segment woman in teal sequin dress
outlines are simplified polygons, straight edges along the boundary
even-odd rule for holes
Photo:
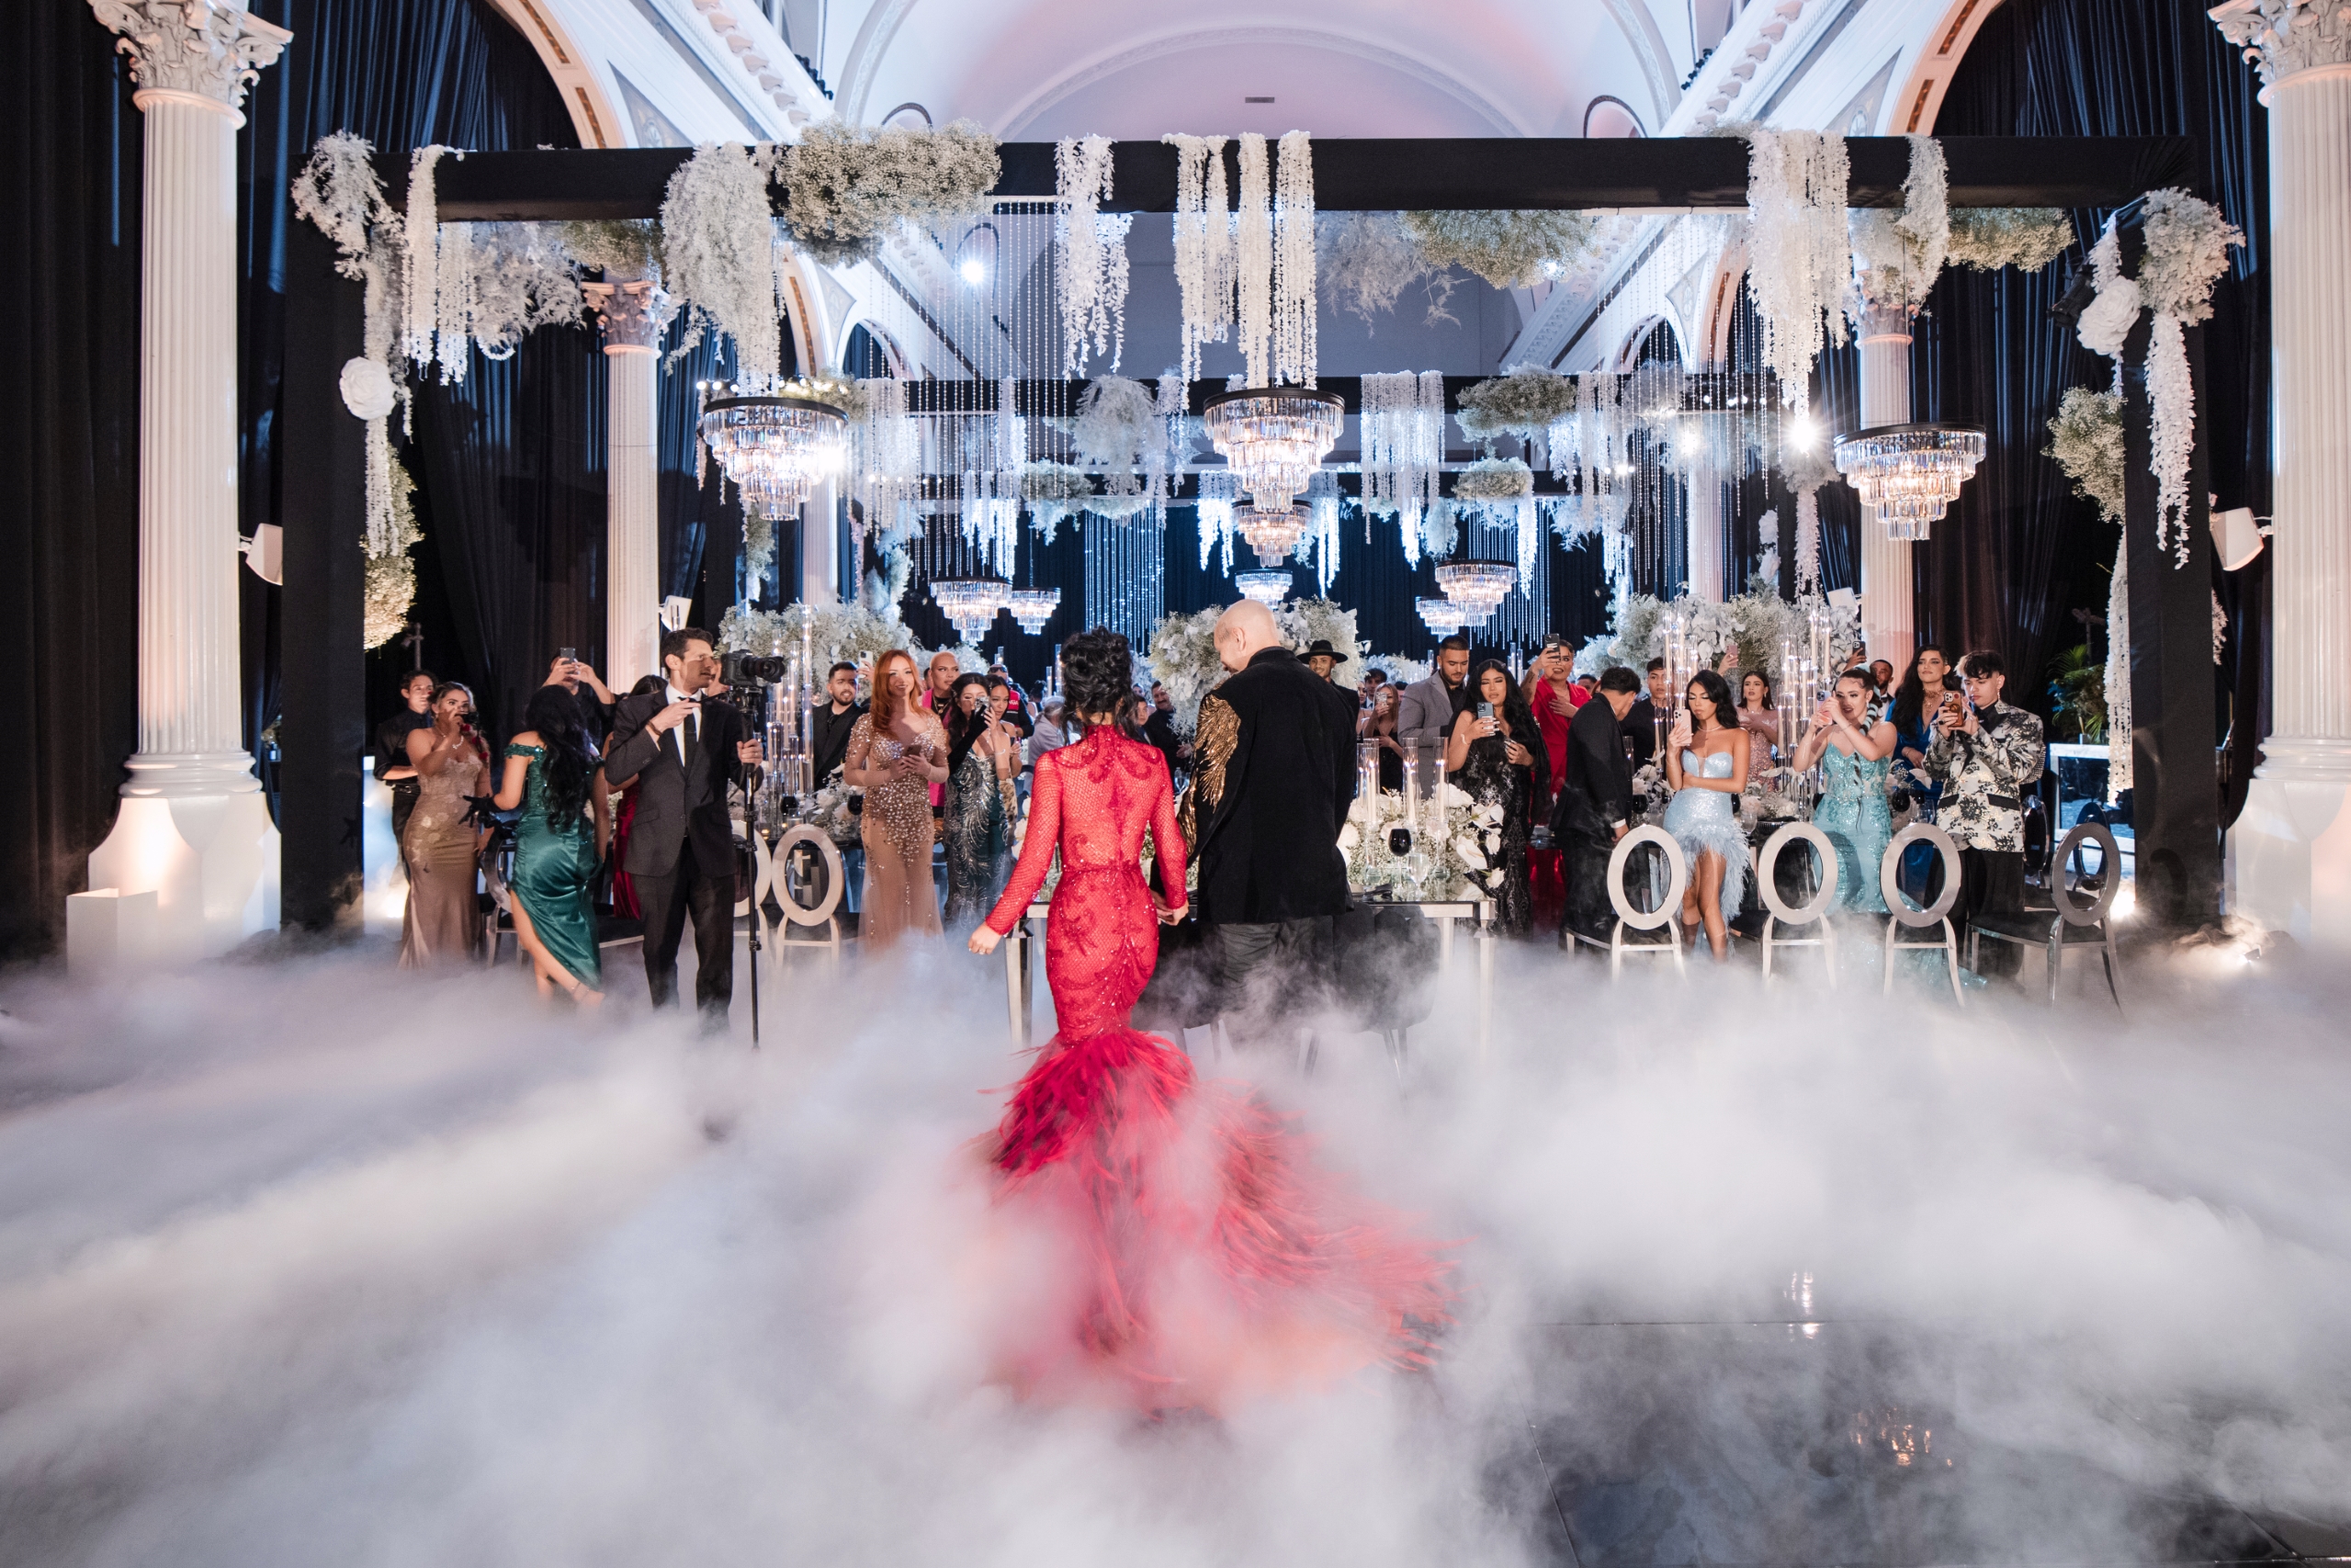
[[[519,942],[533,961],[541,995],[559,987],[586,1005],[603,1001],[596,922],[590,892],[611,832],[604,771],[593,743],[580,723],[576,700],[565,687],[538,687],[526,713],[529,728],[514,736],[505,750],[503,780],[493,800],[501,810],[525,807],[516,821],[516,847],[512,878],[513,915]]]
[[[1795,764],[1800,772],[1819,763],[1825,782],[1813,821],[1829,839],[1838,853],[1839,904],[1848,909],[1885,913],[1880,867],[1893,834],[1886,783],[1899,737],[1894,725],[1882,719],[1873,725],[1868,722],[1869,687],[1859,671],[1848,671],[1837,682],[1830,700],[1819,705],[1797,750]]]

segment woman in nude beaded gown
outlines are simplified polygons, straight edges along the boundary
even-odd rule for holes
[[[929,785],[947,780],[945,733],[939,721],[914,701],[920,682],[910,655],[894,649],[879,657],[874,672],[872,708],[853,727],[842,770],[845,782],[865,791],[861,827],[865,868],[858,940],[867,953],[893,944],[903,932],[939,935],[943,930],[932,863],[934,836]]]
[[[1125,637],[1098,628],[1064,645],[1063,666],[1071,711],[1085,722],[1083,739],[1038,759],[1025,849],[1005,893],[968,945],[987,954],[1025,913],[1058,849],[1063,869],[1048,913],[1046,963],[1059,1028],[1017,1088],[988,1149],[1003,1256],[1003,1289],[1022,1292],[1022,1310],[1004,1314],[991,1341],[995,1378],[1031,1398],[1168,1409],[1219,1410],[1248,1395],[1328,1382],[1367,1366],[1420,1367],[1450,1311],[1449,1263],[1308,1160],[1304,1140],[1241,1084],[1197,1081],[1188,1056],[1127,1022],[1156,963],[1159,923],[1182,918],[1186,854],[1162,754],[1121,734],[1114,715],[1131,694],[1131,660]],[[1137,864],[1147,828],[1172,904],[1159,906]]]

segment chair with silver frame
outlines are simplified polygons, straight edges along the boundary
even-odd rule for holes
[[[2119,991],[2119,961],[2110,914],[2122,882],[2118,842],[2105,822],[2084,819],[2067,833],[2050,866],[2049,888],[2053,908],[1982,913],[1971,923],[1969,965],[1975,969],[1981,942],[1985,938],[2026,947],[2041,947],[2046,954],[2049,1003],[2055,1005],[2064,953],[2068,948],[2095,948],[2101,957],[2109,991],[2118,1010],[2128,1015]],[[2085,864],[2085,852],[2095,844],[2097,863],[2094,872]]]
[[[1883,939],[1882,995],[1892,992],[1895,955],[1903,952],[1942,952],[1955,1001],[1964,1006],[1956,933],[1949,916],[1962,892],[1959,846],[1947,831],[1932,824],[1914,820],[1893,836],[1881,862],[1881,891],[1889,912]],[[1922,907],[1909,898],[1897,885],[1904,855],[1914,843],[1932,844],[1943,868],[1942,887],[1931,904]],[[1939,936],[1915,942],[1901,935],[1905,931],[1939,931]]]
[[[1775,953],[1792,948],[1821,947],[1829,987],[1836,988],[1837,935],[1830,915],[1838,898],[1838,859],[1833,842],[1823,830],[1807,822],[1792,821],[1774,831],[1757,857],[1755,885],[1767,911],[1761,936],[1762,972],[1767,985],[1773,976]],[[1801,905],[1791,905],[1780,890],[1778,877],[1780,853],[1794,843],[1810,847],[1820,869],[1811,899]],[[1809,935],[1787,934],[1810,929]]]
[[[1656,824],[1642,824],[1618,840],[1608,862],[1607,886],[1615,918],[1606,942],[1579,931],[1572,931],[1573,942],[1608,952],[1611,981],[1621,976],[1622,963],[1627,956],[1670,956],[1678,975],[1687,978],[1678,919],[1690,870],[1678,840]],[[1651,908],[1639,908],[1624,889],[1625,874],[1636,852],[1647,846],[1662,855],[1667,873],[1662,895]],[[1644,883],[1655,884],[1645,873]]]

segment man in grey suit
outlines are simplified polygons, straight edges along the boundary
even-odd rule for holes
[[[702,695],[718,671],[707,632],[688,626],[665,635],[661,646],[666,689],[622,699],[616,708],[605,779],[612,787],[637,783],[637,803],[624,862],[644,916],[643,954],[651,999],[657,1007],[675,1003],[677,952],[689,909],[695,924],[697,953],[696,1000],[707,1022],[722,1026],[731,999],[736,853],[728,809],[727,788],[762,761],[759,742],[743,739],[744,720],[734,706]]]
[[[1470,661],[1469,641],[1465,637],[1456,633],[1440,642],[1434,674],[1406,688],[1399,704],[1396,733],[1399,739],[1419,739],[1442,749],[1456,716],[1466,704],[1465,682]]]

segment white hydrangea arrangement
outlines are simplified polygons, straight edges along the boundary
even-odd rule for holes
[[[1500,289],[1534,286],[1555,278],[1571,269],[1593,236],[1598,221],[1588,214],[1572,211],[1413,211],[1403,214],[1403,222],[1425,262],[1433,267],[1462,266]]]
[[[1520,367],[1505,376],[1483,380],[1464,389],[1457,398],[1456,422],[1464,434],[1476,440],[1488,442],[1506,434],[1532,439],[1543,435],[1552,424],[1577,412],[1578,384],[1568,377],[1537,367]]]
[[[2063,210],[2055,209],[2000,208],[1956,209],[1950,214],[1949,265],[1990,271],[2010,267],[2038,272],[2069,250],[2076,238],[2072,218]]]
[[[775,172],[786,189],[785,223],[796,243],[822,264],[837,266],[869,258],[887,233],[901,220],[965,218],[981,209],[1002,171],[995,139],[973,121],[960,120],[940,129],[896,127],[867,132],[833,120],[809,126],[798,144],[783,149]]]
[[[378,550],[369,540],[361,540],[366,552],[363,613],[363,648],[372,649],[385,645],[403,629],[415,595],[416,577],[411,548],[424,538],[415,522],[412,499],[415,485],[403,466],[394,460],[391,464],[391,530],[385,547]]]

